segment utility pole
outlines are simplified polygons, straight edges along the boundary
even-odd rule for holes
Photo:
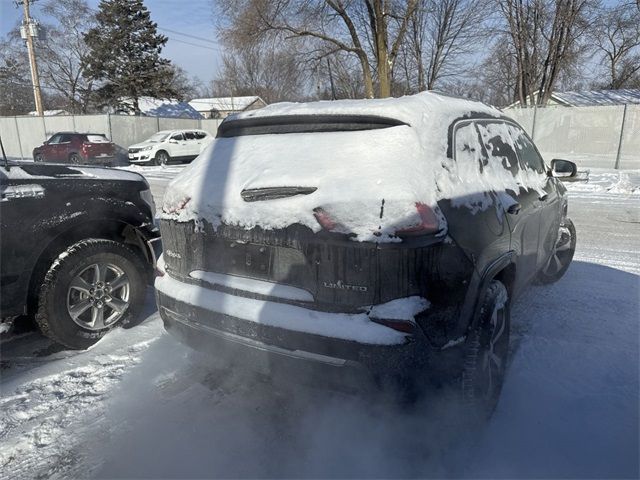
[[[330,62],[328,56],[326,59],[328,70],[332,95],[332,100],[336,100],[336,93],[332,72]]]
[[[40,84],[36,60],[33,38],[37,36],[38,34],[37,22],[35,22],[31,19],[29,9],[31,0],[22,0],[24,12],[24,19],[22,24],[21,33],[22,38],[26,40],[27,47],[29,58],[32,82],[35,104],[37,115],[42,116],[44,115]]]

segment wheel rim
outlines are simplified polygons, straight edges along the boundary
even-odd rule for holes
[[[71,161],[74,165],[75,164],[81,163],[79,161],[79,156],[75,154],[74,153],[71,157]]]
[[[543,273],[548,276],[553,276],[560,272],[566,264],[567,259],[571,257],[572,237],[571,231],[566,225],[561,225],[559,232],[558,239],[556,242],[553,253],[543,270]]]
[[[67,298],[67,309],[71,318],[77,325],[89,330],[100,330],[117,322],[126,312],[129,306],[130,292],[130,283],[127,275],[120,267],[107,263],[94,263],[84,269],[72,279],[68,289]]]
[[[488,332],[488,339],[481,355],[481,370],[483,377],[484,391],[481,393],[486,400],[493,398],[501,384],[501,379],[504,373],[508,347],[506,331],[506,310],[505,305],[497,304],[492,314],[489,325]]]
[[[166,153],[160,153],[158,157],[160,166],[161,165],[166,165],[168,160],[167,155]]]

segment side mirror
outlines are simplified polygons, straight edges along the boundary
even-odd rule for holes
[[[568,178],[572,178],[576,177],[577,173],[577,167],[575,163],[567,160],[561,159],[553,159],[551,162],[551,176],[563,179]]]

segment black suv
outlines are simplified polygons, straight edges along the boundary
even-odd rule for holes
[[[224,120],[212,147],[171,184],[165,197],[161,224],[165,275],[156,279],[157,301],[166,329],[188,343],[218,355],[240,345],[266,354],[324,364],[343,373],[350,366],[372,372],[376,377],[406,380],[413,384],[435,378],[456,378],[465,398],[490,410],[496,404],[507,362],[511,303],[530,282],[550,283],[562,277],[572,259],[577,237],[567,214],[566,190],[556,177],[576,175],[574,163],[555,159],[548,168],[530,138],[516,122],[484,104],[427,93],[395,99],[276,105]]]
[[[156,255],[160,252],[159,232],[154,223],[155,208],[148,183],[143,177],[135,173],[94,167],[71,167],[63,165],[36,163],[13,163],[4,161],[0,168],[0,246],[0,315],[4,322],[23,315],[34,316],[42,332],[54,340],[70,348],[87,348],[111,329],[135,319],[144,300],[146,285],[152,281]]]

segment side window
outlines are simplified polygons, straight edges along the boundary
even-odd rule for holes
[[[196,137],[195,133],[191,131],[188,131],[184,133],[186,140],[195,140],[196,138]]]
[[[516,148],[516,150],[523,168],[530,169],[542,174],[545,172],[544,162],[533,144],[520,128],[510,126],[510,132]]]
[[[182,141],[184,138],[182,133],[178,133],[171,136],[172,141],[173,140]]]
[[[60,139],[59,142],[60,143],[70,143],[72,139],[72,135],[68,134],[63,134]]]
[[[196,130],[195,135],[197,139],[202,139],[206,137],[206,133],[202,131],[197,131]]]
[[[478,122],[478,128],[483,144],[487,151],[490,162],[500,163],[503,168],[511,172],[514,177],[518,175],[519,169],[518,159],[507,125],[503,123],[493,122]]]
[[[488,160],[486,151],[483,147],[479,134],[474,123],[468,123],[460,126],[455,129],[455,159],[457,168],[460,174],[467,178],[470,175],[475,176],[478,172],[482,173],[487,165]]]
[[[48,140],[48,144],[56,144],[60,143],[61,134],[55,134]]]

